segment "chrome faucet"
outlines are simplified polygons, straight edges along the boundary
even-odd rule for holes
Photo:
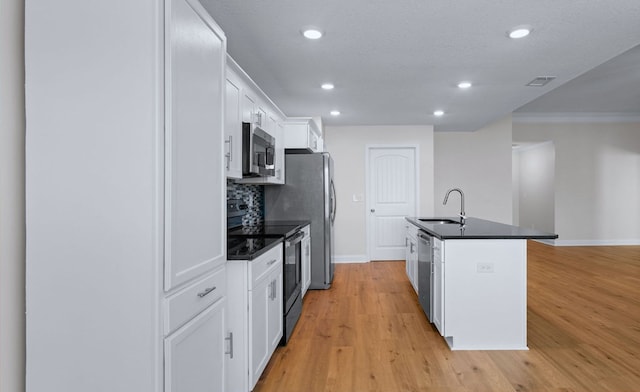
[[[446,205],[450,193],[455,191],[460,193],[461,199],[461,206],[460,213],[459,215],[461,219],[461,223],[465,224],[463,223],[466,218],[464,207],[464,194],[462,190],[458,188],[453,188],[448,190],[445,196],[443,203],[443,205]]]

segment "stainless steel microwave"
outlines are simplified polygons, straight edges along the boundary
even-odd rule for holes
[[[242,157],[243,177],[250,177],[271,176],[275,176],[275,138],[254,124],[242,122],[242,128],[242,144],[243,148]]]

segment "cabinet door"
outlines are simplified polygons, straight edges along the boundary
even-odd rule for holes
[[[405,225],[406,230],[405,237],[405,268],[407,276],[408,278],[409,276],[410,267],[409,269],[411,254],[410,238],[409,233],[409,226]]]
[[[282,122],[278,121],[276,124],[276,160],[276,180],[278,184],[285,184],[285,156],[284,137],[285,139],[284,130],[284,126]]]
[[[302,274],[302,296],[304,297],[310,285],[311,277],[311,257],[310,253],[311,245],[311,239],[307,236],[302,242],[302,258],[301,262]]]
[[[227,78],[226,83],[225,108],[225,146],[226,170],[228,178],[242,178],[242,141],[241,96],[241,91],[238,83]]]
[[[270,281],[271,289],[271,296],[269,297],[268,322],[268,338],[269,344],[268,357],[270,357],[277,347],[282,337],[283,331],[283,274],[282,269],[279,269],[273,273]]]
[[[222,298],[201,313],[189,322],[165,339],[165,392],[205,392],[224,391],[226,371],[225,360],[225,310],[226,298]]]
[[[165,146],[165,290],[168,290],[226,261],[224,229],[225,215],[224,206],[225,190],[223,124],[223,113],[225,54],[225,36],[196,0],[167,0],[169,20],[166,26],[166,123]]]
[[[271,299],[273,296],[273,287],[272,280],[267,277],[256,284],[253,288],[249,295],[249,307],[250,311],[249,316],[249,360],[250,387],[251,391],[256,384],[270,357],[269,352],[269,312]],[[283,307],[281,302],[280,307]]]
[[[245,88],[242,95],[242,121],[249,123],[254,123],[256,119],[255,116],[255,99],[248,94],[248,90]]]
[[[268,127],[267,128],[275,138],[275,175],[266,178],[265,183],[272,184],[285,184],[285,160],[284,137],[284,129],[281,123],[275,118],[269,115],[267,122]]]
[[[256,111],[256,125],[264,130],[268,127],[267,122],[268,118],[267,117],[266,110],[260,106],[257,106]]]
[[[434,271],[433,304],[432,318],[434,324],[443,337],[445,333],[444,324],[444,269],[442,253],[442,244],[443,243],[434,238],[434,252],[433,265]]]

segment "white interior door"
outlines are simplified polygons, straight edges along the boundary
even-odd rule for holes
[[[417,157],[417,147],[368,147],[367,178],[368,246],[369,260],[404,260],[405,254],[405,216],[417,216],[417,185],[418,181],[416,165]]]

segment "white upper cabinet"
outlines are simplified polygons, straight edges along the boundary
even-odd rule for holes
[[[285,130],[285,149],[304,150],[311,152],[323,152],[323,146],[321,133],[315,121],[310,117],[289,117],[285,123],[284,132]]]
[[[226,49],[224,36],[212,19],[202,15],[205,11],[196,12],[195,7],[199,6],[196,0],[175,0],[170,2],[170,22],[167,27],[166,64],[166,93],[165,178],[165,289],[168,290],[226,261],[225,246],[225,206],[226,195],[221,186],[224,182],[223,172],[211,169],[224,166],[222,111],[211,108],[222,108],[226,86],[224,82]]]
[[[239,81],[234,75],[227,71],[225,101],[225,145],[226,173],[228,178],[242,178],[242,121],[241,102],[242,93]]]
[[[230,120],[226,121],[229,126],[226,130],[228,136],[236,132],[238,136],[233,136],[233,140],[239,139],[238,147],[240,151],[240,175],[231,175],[231,171],[227,170],[227,177],[236,178],[241,183],[264,184],[284,184],[285,179],[284,150],[285,146],[283,125],[284,115],[277,107],[239,66],[231,57],[227,56],[227,83],[233,85],[227,95],[227,105],[231,102],[235,103],[236,86],[240,97],[237,109],[227,108],[227,112],[240,113],[241,120],[234,126]],[[242,178],[241,174],[242,170],[241,156],[242,152],[242,122],[251,123],[265,131],[275,138],[275,175],[266,177],[252,177]]]

